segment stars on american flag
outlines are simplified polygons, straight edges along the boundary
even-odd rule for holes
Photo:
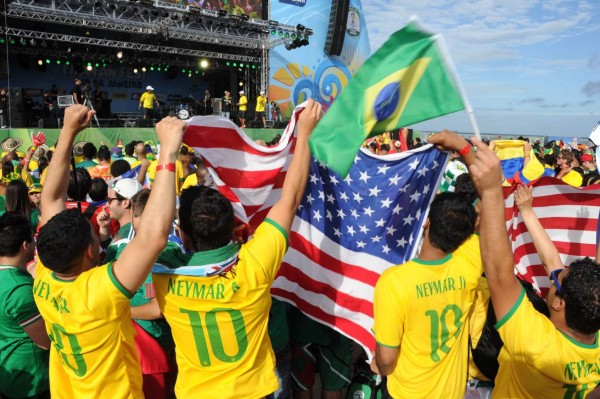
[[[316,161],[312,162],[306,191],[298,215],[324,234],[333,243],[351,251],[365,252],[398,264],[409,259],[413,246],[418,240],[426,209],[430,202],[440,175],[444,170],[439,166],[444,163],[446,155],[432,148],[418,151],[409,156],[403,155],[384,160],[372,157],[366,152],[359,152],[348,175],[343,179],[327,169],[322,168]]]

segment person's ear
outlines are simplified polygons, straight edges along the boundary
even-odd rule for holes
[[[555,295],[553,301],[548,305],[556,312],[563,312],[565,308],[566,304],[563,298],[562,298],[557,295]]]

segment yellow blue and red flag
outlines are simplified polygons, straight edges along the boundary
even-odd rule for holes
[[[393,34],[383,46],[365,62],[343,91],[335,100],[310,137],[309,144],[314,156],[342,176],[346,176],[363,141],[368,137],[461,110],[465,108],[458,84],[442,56],[435,36],[421,28],[415,20],[402,29]]]

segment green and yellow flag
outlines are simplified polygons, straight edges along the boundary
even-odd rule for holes
[[[458,111],[465,108],[459,89],[441,54],[436,41],[432,34],[423,31],[416,22],[410,22],[407,26],[393,34],[383,46],[365,62],[343,91],[335,100],[315,129],[310,138],[309,143],[313,155],[341,176],[346,176],[362,142],[368,137]]]

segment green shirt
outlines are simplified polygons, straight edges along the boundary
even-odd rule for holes
[[[85,160],[76,164],[76,168],[84,168],[86,169],[90,167],[97,166],[98,164],[98,163],[92,160]]]
[[[0,392],[4,395],[16,398],[33,396],[49,390],[49,378],[48,374],[49,352],[38,347],[24,331],[24,327],[33,323],[41,318],[33,297],[33,279],[28,272],[12,266],[0,265]]]
[[[168,351],[172,349],[174,345],[170,328],[165,319],[145,320],[135,319],[136,322],[148,333],[157,340],[162,347]],[[118,259],[125,247],[133,238],[135,233],[130,222],[121,227],[113,239],[106,251],[105,262],[109,262]],[[149,274],[145,282],[134,294],[130,301],[132,307],[140,306],[149,302],[155,297],[152,279],[152,274]]]
[[[117,259],[118,256],[122,251],[127,244],[134,236],[134,231],[131,223],[124,224],[126,225],[121,226],[116,235],[112,239],[109,245],[106,250],[104,261],[103,263],[108,263],[112,261]]]

